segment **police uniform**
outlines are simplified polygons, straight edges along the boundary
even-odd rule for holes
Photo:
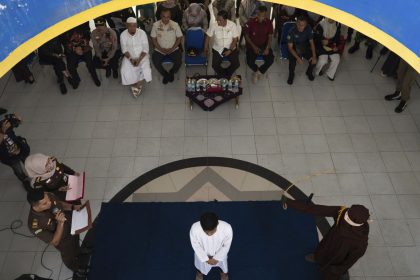
[[[64,164],[60,163],[55,157],[52,157],[51,160],[56,163],[55,173],[49,178],[43,180],[42,177],[36,177],[34,181],[33,185],[35,189],[41,189],[47,192],[52,192],[60,200],[64,201],[66,196],[66,191],[60,191],[59,188],[68,186],[68,175],[75,175],[76,172],[72,169]]]
[[[42,212],[36,212],[31,208],[28,218],[28,226],[31,232],[44,242],[49,243],[52,241],[58,224],[53,213],[52,212],[54,208],[58,208],[64,213],[67,220],[64,223],[63,234],[58,246],[55,247],[61,253],[62,261],[67,267],[73,271],[77,271],[78,266],[77,263],[77,256],[78,256],[80,247],[79,242],[79,235],[70,235],[71,227],[71,217],[72,219],[71,211],[63,211],[63,205],[53,193],[47,193],[52,203],[50,209]]]

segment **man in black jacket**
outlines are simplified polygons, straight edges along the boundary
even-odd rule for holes
[[[63,48],[60,39],[57,37],[49,41],[39,48],[38,53],[41,65],[42,64],[52,65],[54,69],[55,73],[57,77],[57,83],[59,84],[60,90],[62,94],[66,94],[67,90],[66,86],[64,82],[64,77],[66,77],[72,86],[74,81],[73,81],[70,76],[69,72],[67,70],[66,65],[64,61],[64,57],[65,57]]]
[[[19,136],[16,136],[13,129],[21,123],[22,119],[14,114],[8,114],[0,123],[0,161],[4,164],[10,166],[13,170],[18,179],[24,183],[25,188],[29,188],[28,184],[29,180],[24,170],[23,164],[25,160],[28,156],[30,152],[30,148],[25,139]]]

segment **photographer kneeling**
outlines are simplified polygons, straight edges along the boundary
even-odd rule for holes
[[[18,127],[22,121],[21,118],[14,114],[7,114],[4,118],[0,123],[0,161],[4,164],[9,166],[13,169],[14,173],[24,184],[25,189],[28,190],[29,186],[29,179],[26,174],[24,170],[23,164],[28,156],[30,152],[30,148],[27,143],[25,138],[15,135],[14,128]]]

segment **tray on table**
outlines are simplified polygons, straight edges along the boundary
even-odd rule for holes
[[[186,95],[190,101],[190,108],[192,111],[193,103],[198,104],[203,110],[207,111],[211,111],[220,105],[232,99],[236,99],[235,100],[236,109],[239,105],[239,96],[242,95],[242,88],[240,85],[236,91],[231,91],[227,89],[213,90],[215,91],[209,90],[205,90],[201,87],[197,87],[200,89],[194,91],[190,91],[186,90]],[[210,80],[211,79],[219,79],[222,77],[206,75],[205,76],[201,76],[187,77],[187,79],[193,79],[197,80],[204,79]],[[241,75],[236,76],[241,80]]]

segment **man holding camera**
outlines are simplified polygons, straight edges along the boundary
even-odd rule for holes
[[[118,64],[120,55],[118,49],[118,42],[116,32],[112,29],[106,27],[105,19],[101,17],[95,19],[95,23],[96,29],[91,32],[91,38],[95,52],[95,55],[93,59],[93,63],[96,68],[102,68],[106,69],[106,78],[110,77],[112,69],[113,78],[118,79]]]
[[[7,114],[4,118],[0,123],[0,161],[4,164],[10,166],[13,170],[15,175],[23,182],[26,189],[29,188],[28,184],[29,180],[24,170],[23,164],[25,160],[28,156],[30,152],[30,148],[26,141],[23,137],[16,136],[13,129],[19,126],[22,121],[21,118],[14,114]]]
[[[267,6],[259,6],[257,9],[257,16],[248,20],[246,24],[244,29],[247,48],[246,55],[247,62],[248,66],[252,69],[253,73],[253,82],[256,83],[260,78],[268,69],[272,65],[274,61],[274,56],[271,48],[271,44],[273,35],[273,26],[271,21],[266,17],[267,11]],[[255,60],[260,57],[264,60],[264,64],[259,67],[256,65]]]
[[[45,192],[39,189],[35,189],[28,192],[27,199],[31,206],[30,212],[28,218],[28,226],[30,231],[37,237],[43,241],[52,245],[59,251],[60,251],[63,263],[71,270],[77,274],[83,274],[79,267],[77,258],[80,252],[79,238],[79,234],[71,235],[71,226],[72,210],[80,211],[81,207],[80,205],[73,205],[59,200],[51,193]]]

